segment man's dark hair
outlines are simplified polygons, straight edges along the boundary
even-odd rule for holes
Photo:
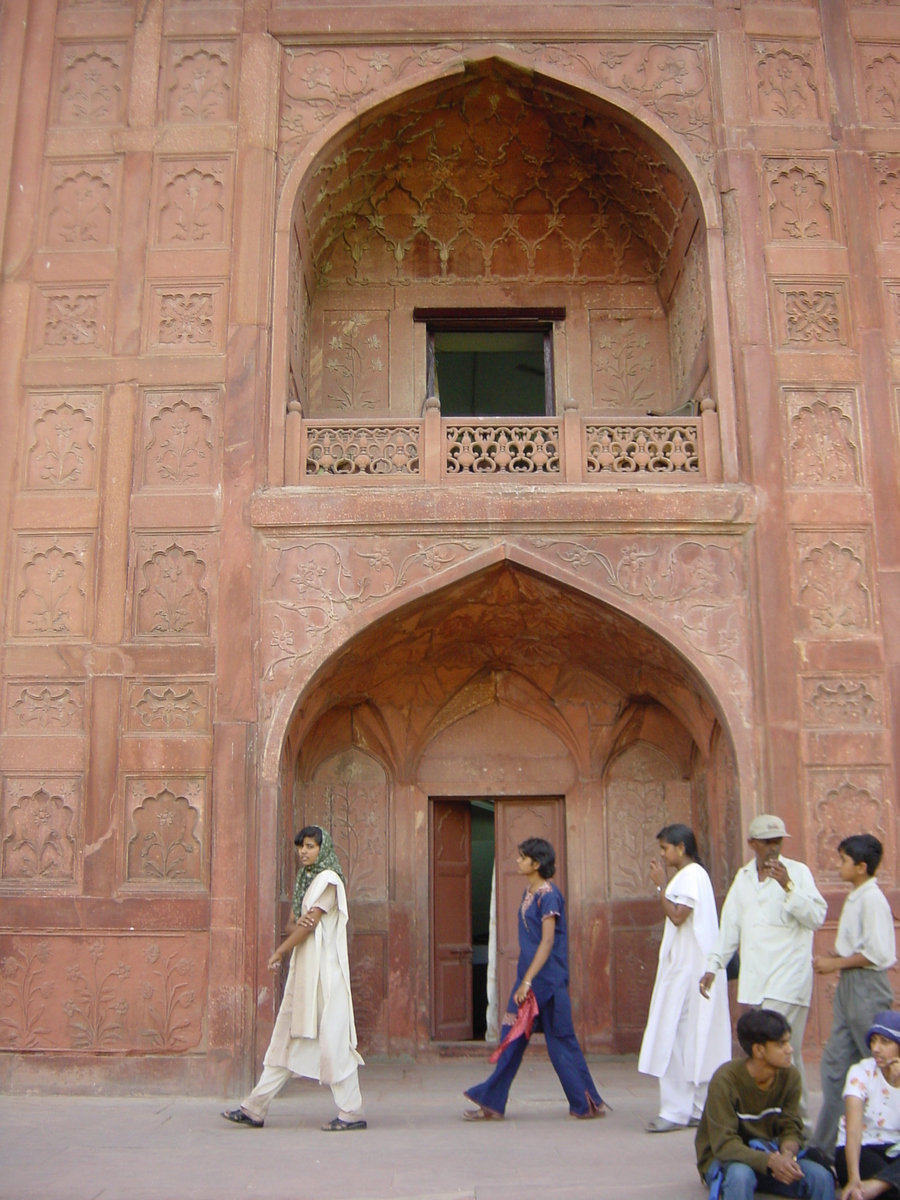
[[[869,834],[858,834],[846,837],[839,844],[838,851],[842,852],[852,859],[855,864],[866,863],[868,876],[874,876],[883,856],[883,847],[879,839]]]
[[[666,826],[657,833],[656,837],[657,841],[663,841],[673,846],[683,845],[686,855],[695,862],[699,862],[699,854],[696,839],[694,833],[686,824],[674,823]]]
[[[784,1016],[772,1010],[761,1008],[745,1012],[739,1019],[736,1027],[737,1037],[740,1045],[748,1057],[752,1057],[752,1050],[754,1045],[770,1042],[781,1042],[785,1035],[791,1033],[791,1026]]]
[[[313,839],[320,848],[322,844],[322,831],[320,827],[315,825],[309,825],[304,827],[295,835],[294,842],[295,846],[300,846],[305,838],[309,837]]]
[[[523,856],[531,859],[538,864],[538,872],[543,879],[549,879],[554,875],[556,868],[556,857],[554,848],[549,842],[541,838],[531,837],[519,844],[518,849]]]

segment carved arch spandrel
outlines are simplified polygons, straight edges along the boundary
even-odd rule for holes
[[[717,654],[705,654],[691,642],[691,630],[667,618],[663,604],[662,611],[632,595],[626,595],[589,574],[574,569],[572,565],[529,546],[507,542],[472,548],[466,556],[424,578],[418,578],[365,607],[356,605],[347,616],[323,629],[308,653],[278,686],[278,699],[264,716],[271,715],[261,757],[261,783],[277,784],[289,732],[295,746],[322,710],[323,702],[316,686],[331,660],[351,644],[358,634],[388,615],[399,612],[419,600],[500,563],[507,563],[601,603],[599,611],[620,612],[639,622],[686,664],[712,713],[718,718],[734,747],[736,767],[747,811],[755,809],[757,781],[751,693],[738,694],[734,677],[724,670]],[[741,613],[727,608],[729,627],[734,616],[734,631],[745,621]],[[743,659],[750,649],[741,650],[741,636],[732,648]]]

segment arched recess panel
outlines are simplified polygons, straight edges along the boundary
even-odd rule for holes
[[[358,1036],[363,1051],[384,1051],[387,1047],[386,995],[387,991],[389,843],[389,780],[384,766],[372,756],[351,745],[331,755],[317,766],[310,779],[295,779],[293,806],[294,828],[314,823],[330,832],[346,879],[350,915],[349,938],[351,981]]]

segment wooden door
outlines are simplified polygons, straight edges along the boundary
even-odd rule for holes
[[[433,1037],[438,1041],[470,1040],[473,1035],[471,876],[471,814],[468,802],[434,800],[432,807],[432,890]]]
[[[556,850],[556,873],[553,880],[565,896],[565,819],[563,798],[537,797],[514,799],[497,799],[495,803],[495,834],[497,881],[497,950],[498,996],[501,1020],[515,982],[519,952],[518,935],[518,910],[526,883],[517,870],[518,845],[529,837],[540,837],[549,841]]]

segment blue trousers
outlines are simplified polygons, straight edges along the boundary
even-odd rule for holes
[[[834,1179],[830,1171],[816,1163],[801,1158],[798,1164],[803,1172],[804,1179],[789,1185],[778,1182],[770,1175],[760,1175],[747,1164],[736,1162],[720,1164],[714,1160],[707,1173],[707,1183],[710,1183],[720,1165],[724,1170],[724,1178],[718,1200],[753,1200],[754,1194],[758,1192],[785,1197],[801,1197],[807,1200],[834,1200],[835,1192]]]
[[[592,1108],[600,1107],[603,1103],[578,1043],[573,1026],[568,992],[556,992],[541,1007],[539,1019],[540,1028],[545,1035],[548,1054],[568,1100],[570,1114],[585,1118],[590,1115]],[[504,1114],[511,1085],[521,1064],[528,1040],[521,1035],[504,1050],[490,1079],[466,1091],[465,1095],[476,1104],[494,1113]]]

